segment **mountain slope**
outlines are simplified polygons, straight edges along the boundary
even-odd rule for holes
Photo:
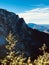
[[[14,34],[12,35],[16,35],[15,36],[18,41],[18,43],[16,43],[15,50],[20,52],[20,54],[24,52],[25,54],[25,56],[30,56],[34,58],[38,56],[36,55],[40,55],[38,54],[42,52],[39,51],[39,47],[40,47],[44,44],[42,43],[46,43],[46,44],[48,47],[49,50],[49,34],[42,32],[39,31],[35,29],[33,29],[29,27],[28,26],[25,22],[23,18],[19,18],[19,16],[12,12],[9,12],[3,9],[0,9],[0,46],[1,49],[0,50],[1,50],[0,55],[2,51],[2,53],[5,53],[1,55],[3,56],[3,55],[7,53],[5,52],[7,50],[5,48],[1,48],[3,46],[4,46],[8,43],[7,42],[5,39],[9,33],[10,31]],[[6,41],[2,41],[2,42],[1,44],[1,40],[4,40]],[[2,50],[5,50],[4,52]],[[3,44],[3,43],[4,43],[5,44]],[[38,53],[37,54],[37,52],[38,52]],[[1,45],[2,45],[2,46],[1,46]],[[1,56],[0,56],[0,57],[1,57]]]

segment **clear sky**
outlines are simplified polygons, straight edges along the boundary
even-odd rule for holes
[[[14,12],[17,14],[18,13],[20,17],[23,17],[27,23],[31,22],[32,23],[42,24],[46,24],[47,23],[48,25],[49,21],[49,0],[0,0],[0,8],[5,9],[9,11]]]

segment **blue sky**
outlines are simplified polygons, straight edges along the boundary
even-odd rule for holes
[[[10,11],[12,11],[16,13],[17,12],[18,13],[19,12],[23,12],[27,10],[29,10],[33,8],[42,7],[49,6],[49,0],[0,0],[0,8],[2,8],[6,9]]]
[[[31,22],[31,23],[44,24],[49,24],[49,0],[0,0],[0,8],[5,9],[9,11],[14,12],[17,14],[19,14],[19,16],[24,18],[26,22],[27,23]]]

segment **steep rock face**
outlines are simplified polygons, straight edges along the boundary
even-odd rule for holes
[[[47,34],[43,32],[41,32],[37,30],[29,28],[25,22],[23,18],[19,18],[19,16],[11,12],[5,11],[7,10],[0,9],[0,47],[1,49],[0,50],[3,50],[1,51],[2,53],[4,49],[5,52],[6,51],[5,48],[1,48],[3,45],[6,46],[3,44],[7,43],[5,39],[9,32],[11,31],[13,34],[14,35],[16,36],[16,39],[18,39],[18,43],[16,43],[15,50],[20,52],[20,53],[24,52],[26,56],[33,56],[31,57],[36,58],[36,56],[40,53],[42,52],[39,51],[39,47],[41,47],[43,43],[47,43],[46,44],[48,47],[49,49],[49,34]],[[6,52],[3,53],[5,54]],[[1,42],[1,40],[2,40],[2,41]],[[2,45],[2,46],[1,47],[1,45]],[[38,53],[37,54],[37,52],[38,52]],[[3,54],[2,55],[3,57]]]
[[[24,38],[25,40],[25,37],[28,38],[26,37],[28,32],[27,29],[27,25],[26,25],[24,20],[22,19],[24,18],[19,18],[19,16],[11,12],[9,12],[3,9],[0,9],[0,47],[1,49],[0,50],[4,50],[2,47],[2,45],[6,44],[7,42],[6,43],[6,38],[10,31],[12,32],[12,34],[16,36],[16,37],[19,41],[16,45],[16,51],[24,51],[25,50],[25,46],[23,42],[22,42]],[[21,44],[20,45],[20,43],[21,43]],[[5,50],[5,51],[6,51],[7,50]]]

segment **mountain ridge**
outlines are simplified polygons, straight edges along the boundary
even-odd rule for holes
[[[7,36],[11,30],[12,33],[13,33],[13,35],[15,35],[16,36],[16,38],[18,40],[18,43],[16,43],[15,50],[20,52],[20,54],[24,52],[25,53],[25,56],[29,57],[28,56],[31,56],[32,58],[36,58],[38,54],[39,55],[39,53],[42,53],[39,51],[39,47],[41,47],[43,45],[44,42],[48,46],[48,49],[49,49],[49,34],[48,33],[44,33],[44,32],[39,31],[35,29],[32,29],[32,28],[28,27],[28,25],[25,22],[23,18],[19,18],[19,16],[14,13],[11,12],[9,12],[3,9],[0,10],[0,32],[2,32],[0,33],[0,38],[2,36],[2,38],[1,39],[4,39],[5,40],[6,37],[7,37]],[[6,45],[7,43],[6,41],[4,42],[4,41],[2,41],[4,44],[1,44],[4,45],[4,44]],[[2,48],[2,50],[5,50],[6,51],[6,49],[5,48],[4,49]],[[6,54],[6,52],[1,52]],[[3,34],[1,35],[1,33]],[[1,42],[1,40],[0,41]],[[1,45],[0,46],[1,47]],[[2,55],[3,56],[3,54]],[[6,43],[6,44],[5,44]],[[38,53],[37,53],[38,52]]]
[[[36,29],[43,32],[48,33],[49,33],[49,27],[46,25],[40,25],[32,23],[28,23],[28,26],[33,29]]]

